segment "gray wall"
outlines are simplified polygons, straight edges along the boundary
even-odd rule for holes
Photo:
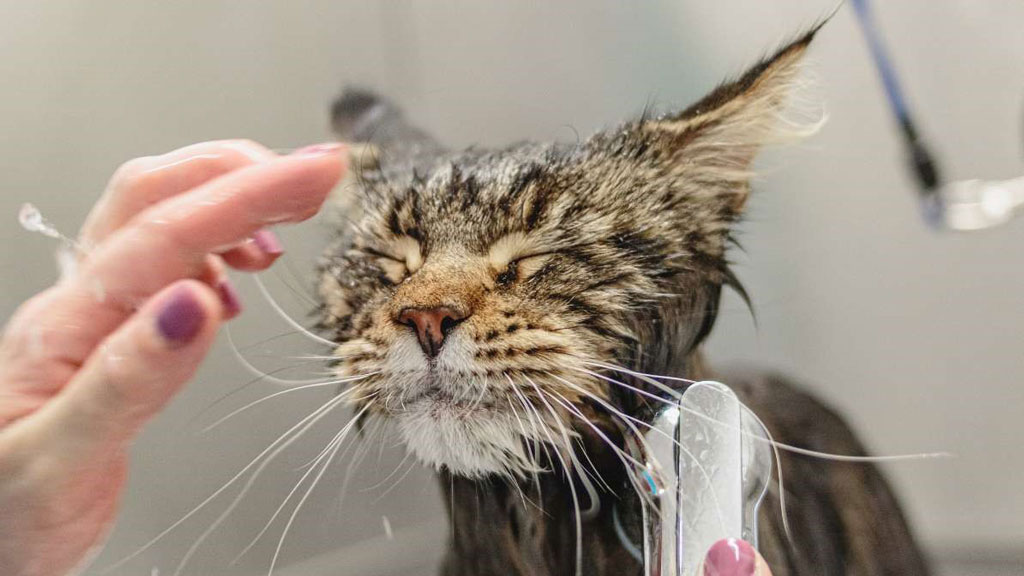
[[[669,1],[627,4],[578,0],[547,5],[505,2],[6,2],[0,9],[0,183],[1,243],[0,318],[54,278],[51,242],[20,230],[14,220],[18,205],[30,200],[68,234],[75,229],[114,168],[125,159],[212,138],[249,137],[281,149],[326,139],[325,106],[343,82],[359,82],[393,95],[423,124],[453,144],[497,144],[520,138],[571,139],[639,111],[646,103],[684,104],[832,7],[832,2]],[[1024,527],[1022,425],[1024,345],[1024,221],[981,235],[941,235],[923,228],[874,72],[849,10],[843,10],[819,37],[808,66],[831,120],[816,138],[763,155],[738,270],[757,303],[758,328],[735,299],[729,299],[711,347],[714,360],[758,363],[797,375],[850,417],[877,453],[953,450],[959,459],[887,466],[925,542],[940,555],[975,550],[1020,554]],[[1021,175],[1021,108],[1024,95],[1024,4],[946,0],[887,3],[879,13],[914,104],[954,178]],[[299,417],[330,397],[327,391],[306,391],[277,398],[205,435],[198,431],[218,417],[278,388],[256,384],[210,408],[217,399],[250,380],[223,337],[198,379],[137,443],[130,491],[101,567],[134,550],[216,489]],[[336,499],[351,456],[337,464],[297,520],[283,551],[284,564],[355,543],[350,563],[386,564],[408,549],[428,549],[444,535],[436,488],[428,475],[415,467],[399,486],[385,493],[409,464],[377,487],[404,459],[392,438],[359,465],[341,506]],[[305,440],[264,473],[249,496],[190,564],[193,573],[254,574],[265,570],[282,525],[236,565],[225,565],[270,516],[332,431],[345,423],[341,417]],[[199,514],[117,574],[168,573],[226,502]],[[235,340],[245,347],[289,330],[246,283],[247,315],[235,323]],[[282,232],[289,250],[282,277],[301,276],[317,253],[324,229],[316,224]],[[296,365],[291,356],[320,351],[299,337],[287,336],[243,350],[263,370]],[[271,290],[294,316],[306,311],[303,299],[270,273]],[[309,365],[285,373],[288,378],[310,378]],[[382,516],[391,522],[396,540],[387,541]]]

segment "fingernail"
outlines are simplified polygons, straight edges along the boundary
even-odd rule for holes
[[[294,156],[314,156],[332,154],[338,153],[342,149],[342,144],[335,142],[327,142],[329,143],[324,143],[307,146],[294,151],[291,155]]]
[[[221,280],[217,283],[216,289],[225,309],[225,314],[227,318],[232,318],[238,315],[242,309],[241,301],[237,291],[229,280],[225,278]]]
[[[274,233],[268,230],[258,230],[252,237],[253,241],[259,249],[267,255],[276,256],[283,254],[284,250],[282,244]]]
[[[160,333],[165,339],[173,344],[186,344],[195,338],[200,331],[205,321],[205,312],[201,304],[187,287],[181,286],[174,290],[164,304],[157,317],[157,326]]]
[[[705,558],[704,567],[704,576],[751,576],[755,575],[756,559],[756,553],[750,545],[745,540],[729,538],[720,540],[711,546]]]

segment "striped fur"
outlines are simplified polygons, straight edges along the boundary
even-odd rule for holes
[[[574,145],[521,143],[501,150],[449,151],[406,121],[395,107],[362,91],[346,93],[334,107],[334,124],[346,139],[357,142],[354,175],[341,192],[346,217],[321,263],[322,328],[336,339],[338,376],[376,374],[353,383],[362,398],[374,397],[374,414],[394,422],[412,453],[438,470],[451,504],[454,538],[444,574],[571,574],[578,485],[552,470],[572,468],[578,481],[582,456],[603,480],[601,502],[617,502],[628,526],[637,524],[637,502],[612,447],[619,427],[604,405],[641,419],[650,417],[652,403],[593,374],[593,361],[671,376],[700,378],[699,345],[713,325],[722,286],[738,286],[727,265],[729,239],[749,193],[750,163],[760,146],[778,137],[777,124],[813,30],[682,112],[638,119]],[[885,484],[871,467],[864,467],[830,483],[792,480],[799,509],[792,514],[806,545],[784,543],[775,522],[766,521],[768,554],[783,574],[920,574],[923,567]],[[585,574],[639,574],[639,568],[612,531],[610,505],[586,518]],[[760,386],[751,403],[784,439],[799,444],[825,432],[824,444],[838,450],[860,448],[838,420],[805,421],[793,426],[786,404],[773,403]],[[466,317],[449,335],[436,359],[427,360],[410,328],[397,320],[402,309],[444,306]],[[826,411],[812,400],[778,384],[778,393],[815,412]],[[863,514],[844,510],[836,498],[844,490],[865,506]],[[890,540],[875,539],[866,527],[873,522],[889,528]],[[529,502],[538,501],[550,514],[539,513]],[[645,390],[646,383],[615,376]],[[814,469],[802,464],[795,469],[812,475]]]

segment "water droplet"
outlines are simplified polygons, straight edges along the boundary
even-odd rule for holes
[[[30,203],[24,203],[19,211],[18,219],[23,228],[31,232],[37,232],[52,238],[62,238],[61,234],[44,218],[39,210],[35,206]]]

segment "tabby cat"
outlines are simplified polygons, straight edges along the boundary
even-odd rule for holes
[[[761,146],[772,137],[813,30],[678,114],[642,118],[573,145],[524,143],[497,150],[450,151],[409,123],[393,106],[365,91],[347,91],[333,107],[333,123],[343,140],[354,143],[354,176],[343,192],[347,220],[321,261],[321,327],[338,343],[336,369],[341,377],[362,376],[350,384],[357,405],[394,423],[413,455],[437,470],[453,526],[450,549],[441,571],[445,576],[526,575],[640,575],[644,569],[628,545],[641,543],[639,499],[613,446],[622,447],[625,416],[648,422],[658,402],[635,391],[664,394],[633,372],[724,381],[763,419],[778,441],[832,453],[861,454],[865,451],[842,420],[815,400],[776,376],[711,373],[701,362],[700,345],[713,326],[722,286],[739,287],[728,266],[727,248],[749,193],[750,163]],[[777,575],[921,575],[927,570],[888,485],[874,466],[783,456],[790,537],[783,533],[777,490],[762,505],[760,548]],[[583,490],[583,473],[599,477],[594,497]],[[582,548],[577,550],[577,520],[582,530]]]

